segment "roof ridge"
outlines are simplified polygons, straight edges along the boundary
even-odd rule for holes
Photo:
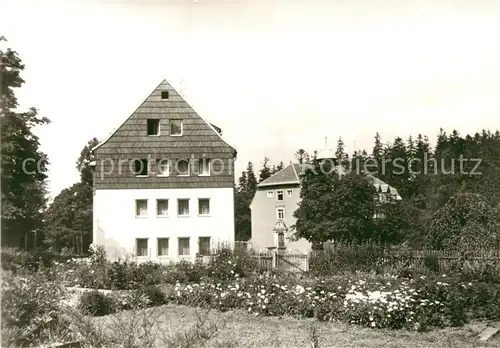
[[[146,97],[140,105],[130,114],[125,118],[123,122],[121,122],[119,126],[109,133],[104,139],[91,149],[91,151],[93,151],[97,149],[103,145],[121,128],[136,112],[147,100],[152,93],[157,89],[165,82],[171,86],[166,79],[163,79]]]
[[[295,166],[297,164],[293,163],[291,164],[292,166],[292,168],[297,179],[298,180],[300,181],[300,179],[297,173]]]

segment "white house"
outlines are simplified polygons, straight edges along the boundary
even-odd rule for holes
[[[95,157],[93,215],[93,243],[104,246],[109,259],[113,260],[125,255],[132,255],[139,260],[174,261],[181,259],[194,260],[197,254],[207,254],[219,243],[232,243],[234,234],[234,164],[237,151],[223,139],[221,129],[209,123],[197,114],[170,84],[164,80],[131,115],[113,132],[93,149]]]

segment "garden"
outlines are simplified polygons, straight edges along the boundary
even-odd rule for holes
[[[393,266],[371,270],[366,266],[366,257],[361,257],[362,247],[348,253],[330,255],[327,263],[325,259],[312,260],[311,272],[298,275],[262,270],[248,253],[240,251],[220,250],[209,264],[181,262],[177,264],[135,263],[130,261],[108,262],[101,248],[93,246],[89,259],[53,260],[46,262],[32,260],[22,253],[2,252],[2,346],[35,346],[48,343],[78,341],[84,346],[141,346],[146,338],[160,340],[154,333],[143,331],[161,323],[162,309],[155,310],[150,307],[187,308],[208,313],[214,312],[234,318],[236,312],[241,320],[271,320],[278,317],[287,320],[311,321],[319,325],[334,325],[362,326],[369,330],[390,330],[394,332],[429,332],[463,326],[472,322],[488,323],[500,320],[500,275],[496,266],[482,263],[465,267],[463,262],[447,275],[432,268],[411,270],[403,263],[399,269]],[[171,336],[162,338],[160,346],[178,346],[183,339],[186,347],[201,345],[222,330],[223,322],[206,320],[200,313],[191,328],[180,336],[171,329]],[[112,324],[113,328],[122,327],[125,332],[119,335],[103,328],[116,319],[122,322]],[[325,267],[325,263],[336,265],[335,269]],[[170,332],[164,328],[157,332]]]

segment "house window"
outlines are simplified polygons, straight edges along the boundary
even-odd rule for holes
[[[199,204],[199,215],[210,215],[210,200],[208,199],[200,199],[198,200]]]
[[[181,256],[190,255],[190,249],[189,242],[190,242],[189,238],[179,238],[178,241],[178,255]]]
[[[136,200],[136,217],[147,217],[147,200],[144,200],[140,199],[142,200]]]
[[[292,197],[293,193],[294,192],[290,189],[288,190],[287,191],[287,195],[288,197]]]
[[[283,220],[285,216],[284,208],[277,208],[277,219]]]
[[[199,255],[210,255],[211,253],[211,248],[210,237],[199,237]]]
[[[140,257],[144,257],[148,256],[148,239],[146,238],[137,238],[136,241],[136,256]]]
[[[148,174],[148,160],[146,159],[141,159],[139,160],[135,160],[134,163],[134,174],[137,176],[147,176]]]
[[[158,238],[157,241],[157,255],[160,256],[168,256],[169,243],[169,239],[167,238]]]
[[[182,120],[170,120],[170,135],[173,136],[181,136],[183,133],[183,125]]]
[[[178,199],[178,215],[181,216],[189,216],[189,199]]]
[[[277,198],[278,201],[282,201],[284,199],[284,195],[282,190],[280,190],[276,192]]]
[[[169,99],[169,91],[162,91],[161,94],[161,99]]]
[[[169,160],[163,159],[165,160],[158,160],[157,163],[157,169],[158,173],[157,176],[169,176],[170,169],[170,165]]]
[[[177,162],[177,175],[180,176],[189,176],[189,162],[186,160],[180,160],[178,161]]]
[[[166,199],[158,199],[157,202],[157,216],[165,217],[168,216],[168,200]]]
[[[274,197],[274,191],[268,191],[267,193],[267,197],[270,198]]]
[[[158,119],[148,119],[147,122],[147,135],[150,136],[154,136],[159,135],[160,125],[160,120]]]
[[[199,175],[202,176],[209,176],[210,174],[210,159],[200,159],[199,162]]]

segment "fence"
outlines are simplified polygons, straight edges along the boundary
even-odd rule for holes
[[[257,260],[258,264],[261,269],[271,270],[276,269],[280,271],[287,272],[305,272],[309,270],[309,265],[310,253],[289,253],[285,251],[268,251],[264,252],[261,252],[251,256]]]
[[[324,250],[312,252],[310,256],[321,262],[328,264],[330,269],[336,268],[350,270],[369,270],[397,268],[405,267],[416,271],[425,269],[443,272],[454,270],[455,267],[470,266],[483,266],[487,265],[491,266],[500,272],[500,249],[467,251],[433,250],[392,249],[377,245],[373,245],[366,244],[362,245],[327,245]]]
[[[442,272],[453,270],[455,266],[465,266],[490,265],[500,272],[500,250],[483,250],[468,252],[424,250],[391,250],[376,246],[369,247],[365,246],[351,246],[329,247],[324,250],[301,253],[286,251],[266,251],[252,254],[253,258],[257,260],[259,267],[268,270],[277,270],[287,272],[306,272],[310,270],[310,264],[313,259],[327,262],[332,271],[353,270],[359,270],[392,269],[404,267],[414,270],[432,270]]]

